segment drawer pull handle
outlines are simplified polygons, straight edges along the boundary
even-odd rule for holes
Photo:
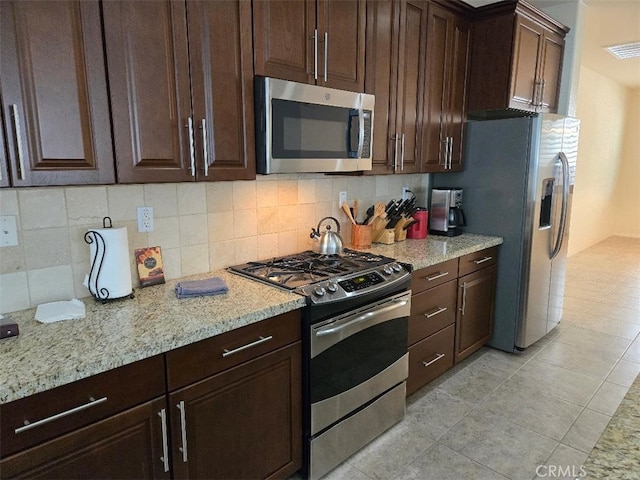
[[[440,307],[430,312],[425,313],[424,315],[427,319],[430,318],[431,318],[447,310],[447,307]]]
[[[483,258],[478,260],[474,260],[474,263],[477,264],[481,264],[486,262],[492,259],[494,257],[490,256],[487,256]]]
[[[27,420],[24,421],[24,426],[15,429],[16,434],[23,432],[44,424],[54,421],[58,419],[81,411],[105,402],[107,401],[107,397],[103,397],[96,400],[92,397],[91,397],[89,402],[85,404],[79,406],[37,421],[32,423]]]
[[[158,414],[161,418],[162,441],[163,451],[163,455],[161,458],[164,468],[164,472],[168,472],[169,470],[168,442],[167,432],[166,415],[166,411],[164,407]]]
[[[187,440],[186,425],[185,406],[184,401],[180,401],[176,406],[180,411],[180,418],[181,434],[182,446],[178,449],[182,454],[183,463],[187,463]]]
[[[425,368],[433,364],[441,359],[447,355],[445,354],[440,354],[436,353],[436,357],[432,360],[428,362],[422,362]]]
[[[273,339],[273,336],[268,336],[266,337],[260,336],[258,340],[234,349],[232,350],[225,349],[222,355],[223,358],[239,352],[266,342]]]
[[[448,275],[450,273],[448,272],[439,272],[434,275],[426,277],[424,278],[429,282],[443,277]]]

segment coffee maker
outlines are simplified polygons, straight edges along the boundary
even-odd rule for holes
[[[430,233],[435,235],[450,236],[456,236],[463,233],[462,227],[466,226],[466,221],[462,207],[463,190],[460,188],[438,187],[431,190],[431,204],[429,217],[430,223]]]

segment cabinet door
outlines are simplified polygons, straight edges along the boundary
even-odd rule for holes
[[[190,141],[188,122],[191,117],[191,101],[185,4],[181,2],[165,1],[152,1],[136,2],[115,0],[103,3],[103,9],[114,133],[114,142],[117,161],[118,179],[119,183],[181,181],[195,179],[190,167],[195,153]]]
[[[254,67],[256,75],[271,77],[305,83],[315,83],[315,77],[317,58],[314,54],[316,46],[318,53],[321,46],[318,39],[314,39],[316,19],[316,5],[315,0],[307,0],[294,2],[287,0],[253,0]]]
[[[425,153],[423,160],[423,172],[437,172],[445,170],[449,148],[449,140],[447,135],[448,107],[448,93],[451,71],[451,58],[450,51],[452,47],[452,24],[454,16],[451,12],[432,3],[429,8],[429,21],[427,29],[427,56],[428,60],[427,75],[427,95],[423,133],[423,146]]]
[[[301,467],[301,415],[300,344],[299,342],[260,357],[180,390],[170,395],[170,402],[174,471],[175,478],[286,478]]]
[[[364,92],[366,4],[364,0],[317,0],[317,26],[319,37],[319,61],[318,84],[334,88],[360,92]]]
[[[167,443],[167,437],[163,436],[162,413],[165,409],[165,399],[162,397],[67,434],[45,443],[3,459],[0,463],[3,478],[41,478],[45,479],[100,478],[137,479],[169,478],[169,463],[164,461]]]
[[[459,171],[463,169],[463,162],[464,126],[467,108],[467,83],[470,53],[470,25],[468,21],[457,16],[453,23],[453,33],[451,55],[451,72],[449,84],[449,95],[447,136],[451,137],[449,171]]]
[[[242,0],[215,2],[188,2],[188,28],[195,140],[197,179],[202,180],[228,180],[255,179],[255,162],[252,47],[251,28],[251,6],[249,2]]]
[[[540,91],[537,75],[539,68],[540,56],[543,39],[543,27],[523,17],[517,17],[516,35],[513,64],[510,107],[525,110],[535,111],[538,92]]]
[[[7,129],[7,150],[11,164],[12,186],[114,183],[114,167],[99,4],[95,1],[34,1],[14,2],[2,1],[0,5],[0,69],[2,73],[2,107]]]
[[[397,92],[398,64],[398,51],[400,0],[380,0],[367,3],[366,42],[366,60],[365,93],[375,94],[375,108],[374,112],[372,170],[364,173],[377,174],[393,173],[394,165]]]
[[[398,142],[399,158],[396,173],[412,173],[419,172],[421,168],[423,105],[423,96],[425,84],[425,68],[427,17],[427,3],[419,0],[402,1],[400,11],[399,68],[398,75],[397,98],[396,133]]]
[[[1,121],[1,114],[0,116],[0,187],[6,187],[10,185],[8,172],[7,165],[7,160],[5,146],[4,132],[5,130]]]
[[[496,274],[496,265],[492,265],[458,279],[458,309],[456,321],[456,340],[455,359],[456,363],[465,358],[483,346],[490,338],[492,333]]]
[[[553,113],[557,112],[561,73],[564,50],[564,38],[560,35],[550,32],[545,32],[543,42],[543,50],[540,77],[542,82],[539,100],[539,111]]]

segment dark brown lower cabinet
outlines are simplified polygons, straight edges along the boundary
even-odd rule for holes
[[[491,265],[458,279],[458,311],[456,321],[456,338],[455,359],[456,363],[467,357],[485,344],[492,336],[496,275],[496,265]]]
[[[164,461],[164,446],[167,440],[163,435],[161,411],[165,411],[165,398],[161,397],[90,425],[3,459],[0,463],[0,470],[3,479],[16,478],[70,479],[75,478],[97,478],[138,479],[169,478],[169,463]]]
[[[301,428],[300,341],[264,355],[174,392],[169,397],[172,436],[174,471],[175,478],[230,479],[287,478],[301,467]]]

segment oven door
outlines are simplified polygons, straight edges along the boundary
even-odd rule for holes
[[[406,379],[408,374],[407,333],[408,318],[410,313],[411,292],[407,291],[387,298],[354,311],[316,323],[310,328],[310,365],[309,380],[311,411],[310,426],[312,436],[335,423],[346,415],[353,412]]]

